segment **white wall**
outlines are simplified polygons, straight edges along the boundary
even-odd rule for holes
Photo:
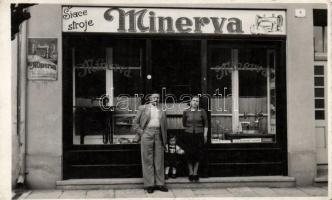
[[[288,140],[288,163],[289,175],[296,177],[297,185],[307,185],[312,183],[316,175],[315,137],[314,100],[314,78],[313,63],[314,59],[313,38],[313,14],[311,6],[299,5],[289,6],[287,13],[287,26],[288,30],[287,41],[287,69],[286,73],[287,83],[287,118]],[[295,9],[302,8],[306,10],[306,16],[303,18],[295,18]]]
[[[57,38],[59,51],[58,58],[58,80],[54,81],[28,81],[27,84],[27,168],[27,177],[28,185],[33,188],[55,188],[55,181],[62,179],[62,92],[62,56],[61,51],[62,47],[61,32],[61,5],[48,5],[44,4],[31,7],[31,18],[28,24],[28,38]]]
[[[12,96],[12,117],[11,115],[12,121],[12,135],[11,133],[12,139],[12,144],[11,142],[12,148],[12,168],[11,172],[12,176],[11,180],[12,186],[13,188],[16,184],[16,181],[18,177],[19,170],[18,165],[19,146],[17,134],[17,75],[17,69],[18,59],[17,55],[18,45],[17,35],[16,34],[15,40],[11,41],[11,61],[12,61],[11,65],[12,75],[11,80],[12,86],[11,90]]]

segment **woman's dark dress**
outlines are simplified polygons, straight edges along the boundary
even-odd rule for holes
[[[198,162],[202,159],[203,155],[204,141],[204,128],[207,128],[208,126],[207,116],[205,111],[206,110],[202,109],[196,111],[192,111],[188,109],[183,112],[183,125],[185,129],[184,130],[184,142],[183,146],[188,162],[189,162],[193,163]]]

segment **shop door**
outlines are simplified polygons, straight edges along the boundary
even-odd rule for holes
[[[188,104],[192,96],[195,95],[202,94],[201,73],[201,41],[192,39],[157,38],[155,38],[147,41],[151,43],[151,49],[147,75],[151,75],[148,80],[148,87],[153,92],[157,92],[161,94],[163,105],[166,110],[168,129],[168,135],[175,135],[176,137],[177,145],[183,148],[185,143],[187,142],[183,132],[182,117],[184,109],[188,108]],[[184,155],[179,155],[179,162],[177,172],[177,176],[187,176],[187,165]]]
[[[314,87],[315,93],[314,91],[315,99],[315,123],[316,145],[316,156],[318,165],[327,165],[328,161],[327,150],[328,139],[327,129],[326,124],[327,126],[326,118],[327,120],[327,114],[326,110],[327,100],[326,96],[327,92],[326,88],[327,82],[325,74],[327,74],[327,61],[314,61]]]
[[[77,37],[64,37],[65,44],[64,57],[64,92],[64,167],[63,169],[64,179],[71,178],[108,178],[141,177],[141,161],[139,145],[133,141],[135,135],[131,129],[132,121],[138,107],[141,103],[140,96],[144,87],[144,68],[145,42],[141,40],[121,39],[114,40],[113,38],[99,36],[97,37],[89,37],[83,43],[81,38]]]
[[[208,154],[209,166],[209,176],[239,176],[262,175],[286,175],[287,171],[286,136],[285,77],[280,44],[274,44],[258,43],[227,44],[227,42],[220,44],[213,42],[208,45],[208,89],[211,100],[211,143]]]

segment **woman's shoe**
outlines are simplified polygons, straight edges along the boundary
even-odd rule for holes
[[[199,176],[197,175],[193,175],[193,180],[197,182],[199,181]]]
[[[193,175],[189,175],[188,177],[189,181],[193,182],[191,181],[195,180],[193,179]]]

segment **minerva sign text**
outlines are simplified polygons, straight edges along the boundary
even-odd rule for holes
[[[281,35],[285,34],[285,11],[275,10],[277,11],[237,10],[221,10],[199,9],[177,9],[155,8],[130,8],[108,7],[63,7],[63,32],[99,32],[122,33],[151,33],[170,34],[174,33],[191,34],[277,34]]]

